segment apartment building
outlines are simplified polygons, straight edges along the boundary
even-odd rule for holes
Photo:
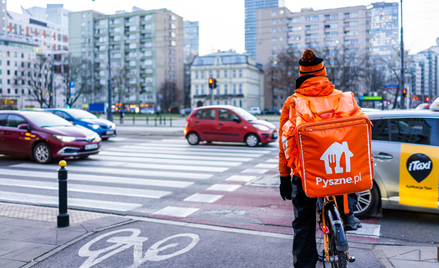
[[[247,53],[254,58],[256,58],[256,18],[255,14],[256,10],[260,9],[282,7],[285,5],[285,0],[245,0],[245,49]]]
[[[107,92],[109,76],[108,66],[110,53],[112,85],[113,89],[112,102],[118,107],[122,106],[127,109],[140,111],[144,108],[156,107],[160,102],[159,96],[160,88],[165,82],[170,81],[175,83],[179,92],[179,99],[182,99],[183,85],[183,21],[181,17],[167,9],[153,10],[144,10],[133,6],[132,12],[121,11],[111,15],[107,15],[90,10],[69,13],[69,33],[71,37],[69,43],[69,51],[73,57],[81,57],[82,60],[91,62],[93,77],[89,83],[93,89],[91,94],[84,95],[77,104],[100,103],[107,102]],[[117,86],[114,81],[115,77],[122,77],[123,86]]]
[[[18,109],[30,107],[40,107],[39,103],[31,98],[30,97],[30,93],[28,88],[18,77],[25,66],[30,62],[36,59],[37,55],[41,53],[41,50],[37,44],[31,44],[18,40],[14,41],[0,36],[0,109]]]
[[[412,83],[413,92],[409,92],[411,98],[420,103],[427,102],[432,103],[439,95],[439,50],[439,38],[436,39],[437,45],[430,48],[420,52],[413,56],[412,70],[413,70],[412,74],[413,78]]]
[[[12,55],[10,59],[3,59],[6,64],[10,61],[10,65],[2,65],[1,68],[8,68],[2,71],[7,77],[2,78],[2,98],[7,99],[12,108],[39,107],[39,103],[33,99],[29,93],[29,89],[28,85],[22,84],[18,70],[30,62],[34,62],[40,55],[51,58],[53,66],[53,78],[56,90],[52,93],[56,96],[52,104],[58,107],[63,107],[65,99],[63,96],[65,85],[63,75],[67,69],[68,61],[68,32],[67,27],[34,17],[26,12],[19,14],[5,10],[5,29],[0,43],[3,48],[3,53]],[[5,4],[6,0],[1,3]]]
[[[36,6],[28,9],[24,9],[24,13],[25,12],[29,15],[40,20],[44,20],[47,21],[64,26],[64,27],[68,27],[68,15],[69,11],[63,8],[63,4],[47,4],[46,8],[40,7],[36,7]]]
[[[199,55],[199,22],[197,21],[191,22],[193,21],[184,21],[184,63],[189,63],[192,61],[194,57]]]
[[[236,53],[235,51],[218,51],[218,52],[203,56],[196,57],[191,68],[191,86],[192,108],[208,105],[231,105],[245,109],[252,107],[260,107],[262,111],[265,108],[264,103],[264,75],[262,65],[256,62],[255,59],[248,55]],[[217,87],[213,92],[214,97],[212,103],[212,91],[209,87],[208,82],[208,78],[215,78],[217,82]]]

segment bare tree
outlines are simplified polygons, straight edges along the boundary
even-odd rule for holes
[[[83,60],[78,57],[69,57],[69,61],[68,70],[64,70],[66,71],[65,77],[64,75],[65,90],[66,104],[71,107],[78,99],[82,94],[87,94],[91,92],[92,88],[91,82],[92,78],[92,65],[91,61],[87,60]],[[76,91],[72,92],[70,86],[70,81],[75,81],[75,90]]]
[[[338,90],[349,90],[358,96],[363,92],[360,92],[361,86],[359,85],[365,84],[364,79],[366,75],[367,71],[366,67],[370,61],[368,53],[366,53],[355,48],[351,48],[348,46],[342,45],[334,49],[327,47],[323,48],[321,52],[325,62],[325,66],[327,70],[327,75],[329,79],[335,86]]]
[[[163,105],[164,103],[164,109],[162,110],[167,110],[177,108],[179,99],[178,91],[176,83],[174,81],[166,80],[162,85],[160,89],[160,93],[162,94],[162,99],[161,101]]]
[[[267,74],[270,78],[268,84],[272,89],[276,88],[276,89],[285,91],[286,94],[289,95],[293,94],[295,90],[295,82],[299,75],[299,64],[298,66],[299,59],[294,54],[292,49],[288,49],[285,53],[281,53],[277,55],[275,59],[273,59],[271,66],[267,70]]]
[[[21,67],[17,71],[17,75],[15,78],[16,84],[19,84],[21,80],[21,85],[25,85],[29,88],[28,93],[32,99],[36,101],[40,104],[40,108],[51,107],[53,103],[53,92],[52,81],[53,77],[52,72],[53,63],[50,57],[42,55],[38,55],[35,59],[23,63]]]
[[[125,96],[129,96],[130,92],[129,93],[130,89],[127,86],[129,70],[125,68],[125,66],[121,67],[113,67],[112,70],[112,86],[114,90],[113,91],[118,98],[118,102],[122,103]]]
[[[377,60],[379,64],[384,65],[382,69],[391,74],[387,77],[389,82],[400,85],[401,77],[400,78],[401,70],[401,50],[399,46],[394,48],[393,54],[386,57],[382,57]],[[404,50],[404,70],[408,70],[409,66],[413,63],[413,57],[409,54],[409,50]],[[394,94],[392,92],[391,95],[394,95],[394,109],[398,106],[398,98],[403,89],[396,89]]]

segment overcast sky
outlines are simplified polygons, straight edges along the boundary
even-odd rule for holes
[[[11,11],[21,13],[21,6],[28,8],[35,6],[44,7],[48,4],[64,4],[64,8],[73,11],[88,10],[90,9],[108,14],[112,14],[119,10],[131,11],[133,5],[145,9],[155,9],[166,8],[183,17],[184,20],[199,21],[200,25],[200,55],[208,54],[219,49],[224,50],[233,49],[239,52],[244,52],[244,0],[126,0],[82,0],[7,0],[7,9]],[[410,49],[411,53],[415,53],[432,46],[436,45],[436,39],[439,35],[439,0],[404,0],[403,4],[404,32],[404,40],[406,48]],[[299,12],[301,8],[311,7],[315,10],[361,5],[368,5],[372,1],[362,0],[310,0],[306,1],[290,0],[285,0],[285,5],[293,12]],[[305,1],[307,4],[298,4]],[[400,2],[398,1],[384,1],[388,2]]]

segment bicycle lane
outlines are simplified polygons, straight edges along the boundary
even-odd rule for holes
[[[141,267],[292,267],[291,246],[292,239],[291,235],[241,229],[154,219],[141,219],[131,223],[108,229],[94,234],[45,259],[32,267],[66,267],[78,267],[82,268],[95,267],[128,267],[132,268]],[[358,261],[349,267],[382,267],[369,249],[352,248],[354,254],[361,254],[362,261]]]

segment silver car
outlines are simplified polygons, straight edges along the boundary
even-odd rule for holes
[[[373,124],[372,131],[372,150],[374,161],[374,187],[369,191],[361,192],[357,206],[356,217],[364,218],[373,215],[379,207],[387,209],[398,209],[439,214],[438,182],[439,178],[439,111],[427,110],[401,110],[397,111],[387,111],[367,113]]]

